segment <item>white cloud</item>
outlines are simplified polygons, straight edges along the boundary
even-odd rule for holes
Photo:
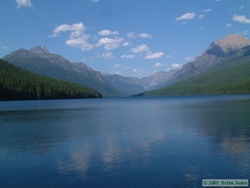
[[[134,53],[138,53],[136,54],[146,52],[150,51],[149,47],[147,45],[143,44],[144,45],[139,45],[136,47],[131,49],[131,51]]]
[[[100,1],[98,0],[92,0],[92,2],[96,3]]]
[[[250,23],[250,19],[246,18],[246,16],[244,15],[240,15],[234,14],[233,17],[233,21],[236,21],[242,23]]]
[[[191,61],[195,58],[191,56],[187,57],[184,59],[187,61]]]
[[[135,57],[134,55],[122,55],[121,58],[126,58],[131,59]]]
[[[164,56],[164,52],[155,52],[157,53],[150,54],[145,57],[145,59],[153,59],[162,58],[160,57]]]
[[[25,7],[26,8],[33,8],[33,5],[32,5],[30,0],[16,0],[17,6],[17,8]]]
[[[198,16],[198,19],[201,19],[206,15],[202,14]]]
[[[130,46],[130,43],[129,42],[125,42],[121,45],[124,46]]]
[[[190,12],[192,13],[188,13],[184,14],[181,16],[175,19],[176,21],[185,20],[192,19],[196,16],[195,12]]]
[[[140,35],[139,33],[139,37],[144,38],[151,38],[153,37],[149,34],[145,33],[141,33]]]
[[[180,68],[181,66],[181,65],[177,63],[173,63],[172,66],[175,68]]]
[[[111,52],[107,52],[105,53],[104,53],[100,56],[103,57],[105,59],[111,59],[115,58],[114,54]]]
[[[156,68],[157,67],[161,67],[168,66],[166,64],[162,64],[158,62],[154,65],[152,66]]]
[[[94,48],[94,44],[89,43],[88,40],[89,39],[91,38],[90,35],[84,33],[86,28],[82,22],[78,22],[80,23],[72,24],[73,25],[63,24],[61,25],[56,27],[53,32],[53,34],[48,37],[59,37],[61,32],[71,32],[71,33],[68,40],[66,42],[67,45],[73,47],[79,48],[84,51],[93,49]]]
[[[123,38],[110,38],[107,37],[99,39],[98,43],[96,44],[97,48],[99,46],[104,46],[104,49],[107,50],[112,50],[118,48],[120,44],[123,40]]]
[[[102,30],[97,33],[101,36],[117,35],[120,33],[118,31],[104,30]]]
[[[170,58],[172,56],[168,55],[167,54],[166,58]]]
[[[210,8],[208,9],[203,10],[203,12],[211,12],[213,10]]]
[[[60,36],[59,34],[60,32],[64,32],[71,31],[71,35],[70,36],[71,38],[81,36],[85,30],[86,29],[83,23],[82,22],[78,22],[80,23],[72,24],[73,25],[63,24],[61,25],[56,27],[53,32],[53,35],[50,35],[50,37],[56,37]]]
[[[232,27],[232,24],[231,23],[227,23],[226,26],[228,27]]]

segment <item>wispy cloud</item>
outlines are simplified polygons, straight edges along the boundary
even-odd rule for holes
[[[102,30],[97,33],[101,36],[104,36],[117,35],[120,33],[117,31],[106,30]]]
[[[127,38],[130,39],[137,39],[138,37],[143,38],[152,38],[152,35],[151,35],[147,33],[142,33],[138,34],[134,32],[131,32],[127,33]]]
[[[203,17],[206,15],[202,14],[198,16],[198,20],[199,19],[205,18]]]
[[[129,42],[125,42],[121,45],[124,46],[130,46],[131,44]]]
[[[234,14],[233,17],[233,21],[239,22],[242,23],[250,23],[250,19],[246,18],[246,16],[244,15],[240,15]]]
[[[133,39],[137,38],[137,37],[136,33],[132,32],[130,32],[126,34],[127,38],[129,39]]]
[[[158,62],[154,65],[152,66],[155,68],[160,67],[164,67],[168,65],[164,64],[162,64]]]
[[[98,0],[92,0],[92,2],[96,3],[100,1]]]
[[[177,21],[186,20],[192,19],[196,16],[195,12],[190,12],[192,13],[186,13],[181,16],[176,18],[175,20]]]
[[[145,57],[145,59],[155,59],[160,58],[164,56],[164,52],[155,52],[157,53],[150,54]]]
[[[122,55],[121,58],[126,58],[131,59],[135,57],[135,55]]]
[[[111,52],[110,51],[105,53],[104,53],[100,56],[103,57],[105,59],[114,59],[115,57],[115,55]]]
[[[204,9],[203,12],[211,12],[213,10],[210,8],[208,9]]]
[[[232,27],[232,24],[231,23],[227,23],[226,26],[228,27]]]
[[[30,0],[16,0],[17,6],[18,9],[22,7],[29,8],[33,8],[33,6]]]
[[[138,37],[145,38],[152,38],[152,36],[150,34],[146,33],[142,33],[138,35],[140,36]]]
[[[123,66],[119,64],[114,64],[114,68],[117,69]]]
[[[136,54],[146,52],[150,51],[149,47],[147,45],[143,44],[144,45],[139,45],[136,47],[131,49],[131,51],[134,53],[138,53]]]
[[[137,76],[142,75],[140,74],[144,72],[144,71],[136,68],[131,71],[134,72]]]
[[[192,61],[194,58],[195,57],[189,56],[184,59],[187,61]]]
[[[242,9],[246,6],[245,5],[241,5],[243,6],[238,7],[238,9]]]
[[[5,50],[10,50],[10,47],[9,46],[4,44],[5,43],[0,42],[0,49]]]
[[[172,67],[177,68],[181,68],[181,65],[177,63],[173,63],[172,66]]]
[[[65,24],[63,24],[62,25],[55,27],[55,28],[52,35],[48,36],[51,37],[59,37],[61,32],[71,32],[69,39],[66,42],[66,44],[72,47],[80,48],[80,49],[84,51],[86,50],[90,50],[94,48],[94,44],[89,43],[88,40],[89,39],[91,38],[90,35],[84,33],[86,28],[82,22],[74,24],[71,25]]]

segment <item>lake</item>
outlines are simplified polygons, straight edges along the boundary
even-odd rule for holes
[[[202,187],[202,179],[250,179],[250,95],[232,95],[226,96],[176,97],[154,98],[137,98],[54,100],[26,101],[0,101],[0,187]]]

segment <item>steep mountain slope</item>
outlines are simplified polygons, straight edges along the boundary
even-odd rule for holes
[[[66,81],[71,82],[77,83],[81,85],[89,87],[99,91],[105,96],[120,96],[124,94],[113,87],[108,83],[106,79],[101,73],[90,68],[86,65],[82,63],[72,63],[61,56],[56,54],[52,54],[47,51],[45,47],[41,46],[36,47],[29,50],[21,49],[11,53],[3,58],[5,60],[15,65],[28,70],[35,73]]]
[[[146,92],[140,95],[147,96],[152,96],[175,95],[186,95],[217,94],[243,94],[250,93],[250,46],[247,46],[237,51],[238,52],[233,55],[221,61],[216,65],[209,68],[202,73],[189,78],[158,90]]]
[[[175,73],[169,83],[170,84],[183,80],[190,77],[201,73],[206,70],[210,67],[217,65],[220,62],[229,58],[233,55],[239,50],[244,47],[250,45],[250,40],[247,39],[239,35],[233,34],[231,34],[226,37],[216,41],[210,44],[210,45],[206,50],[206,51],[196,58],[193,62],[187,63],[178,71]]]
[[[80,98],[98,98],[102,97],[101,93],[96,91],[74,83],[70,83],[58,80],[40,75],[35,74],[28,71],[20,68],[5,61],[0,59],[0,100],[12,100],[45,99],[57,99]]]

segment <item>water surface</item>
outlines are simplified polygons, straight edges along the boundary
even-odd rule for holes
[[[250,179],[250,95],[235,96],[178,97],[156,98],[89,99],[77,100],[56,100],[0,102],[0,177],[1,187],[201,187],[201,179]]]

